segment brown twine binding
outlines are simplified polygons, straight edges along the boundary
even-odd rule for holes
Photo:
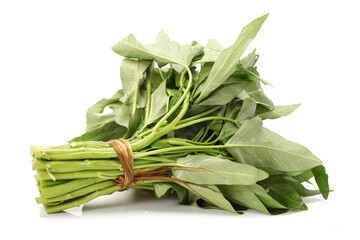
[[[119,176],[119,177],[116,181],[121,188],[120,191],[128,190],[133,182],[134,182],[134,177],[133,168],[134,158],[132,149],[130,143],[126,140],[122,138],[118,138],[120,139],[111,140],[108,142],[110,146],[112,146],[115,151],[116,152],[121,163],[122,167],[124,171],[124,176]]]
[[[143,171],[146,169],[139,169],[134,175],[133,171],[134,157],[132,149],[130,144],[126,139],[120,138],[108,141],[109,145],[114,149],[117,154],[122,166],[124,172],[124,176],[119,176],[115,181],[116,185],[121,187],[120,191],[128,190],[133,183],[141,183],[145,181],[162,180],[181,183],[192,189],[190,184],[209,189],[210,191],[221,193],[207,186],[193,183],[185,181],[170,177],[172,170],[202,171],[206,171],[213,172],[202,168],[192,167],[169,167],[169,166],[157,168],[150,171]]]

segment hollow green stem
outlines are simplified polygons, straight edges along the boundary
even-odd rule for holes
[[[175,130],[187,127],[201,122],[215,120],[222,120],[227,121],[232,123],[239,128],[241,128],[240,127],[239,123],[235,120],[229,118],[217,116],[212,116],[210,117],[206,117],[194,120],[180,125],[177,125],[175,128]]]

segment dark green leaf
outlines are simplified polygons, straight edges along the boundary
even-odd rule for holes
[[[127,130],[128,129],[122,126],[121,126],[114,122],[110,122],[100,127],[93,129],[78,137],[74,138],[68,142],[89,141],[108,141],[112,139],[122,138]]]
[[[323,165],[322,165],[315,167],[312,169],[311,170],[315,178],[315,180],[324,199],[327,199],[330,191],[329,189],[328,176]]]
[[[277,183],[279,184],[270,185],[269,188],[269,193],[267,193],[280,203],[290,209],[306,210],[308,209],[307,207],[297,192],[287,183]]]
[[[225,196],[228,199],[232,202],[234,202],[243,206],[257,210],[266,213],[270,214],[269,213],[267,209],[259,199],[250,189],[245,186],[239,185],[221,185],[223,186],[218,186],[220,190]]]
[[[250,190],[260,199],[263,204],[269,208],[276,209],[284,209],[285,207],[274,199],[268,194],[264,188],[257,184],[252,184],[254,185],[245,186]]]
[[[141,108],[140,109],[136,109],[135,113],[132,115],[129,121],[128,131],[124,134],[124,138],[131,138],[138,129],[142,124],[144,119],[145,114],[145,110]]]
[[[223,195],[217,187],[215,186],[210,185],[206,186],[201,186],[190,184],[180,184],[197,196],[210,203],[222,209],[232,212],[236,213],[236,212],[230,203],[225,199]]]

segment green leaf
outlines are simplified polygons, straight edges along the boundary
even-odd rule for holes
[[[267,209],[259,199],[247,186],[237,185],[221,185],[223,186],[218,186],[220,190],[225,196],[228,199],[232,202],[239,204],[243,206],[257,210],[266,213],[270,214],[269,213]]]
[[[144,119],[145,114],[145,110],[141,108],[138,109],[136,109],[135,113],[132,115],[129,121],[128,131],[124,134],[124,138],[128,139],[129,137],[130,139],[142,124]]]
[[[121,105],[120,106],[116,108],[115,113],[115,122],[120,125],[125,127],[128,128],[130,119],[132,115],[132,110],[130,105],[127,105],[121,102],[120,101]]]
[[[249,70],[251,70],[254,66],[256,63],[258,59],[258,55],[256,53],[256,49],[254,49],[253,52],[252,52],[249,54],[244,58],[240,60],[240,64],[245,68]]]
[[[100,127],[103,125],[107,124],[109,122],[114,121],[115,115],[114,109],[118,108],[120,106],[124,104],[119,101],[120,98],[124,96],[123,91],[122,89],[118,91],[110,98],[106,99],[106,98],[102,99],[95,104],[87,110],[86,116],[87,126],[87,131]],[[112,108],[113,112],[106,114],[101,115],[105,109],[107,107]]]
[[[167,196],[171,191],[171,185],[167,183],[154,183],[153,185],[155,196],[158,198],[163,198]]]
[[[135,36],[131,34],[115,45],[112,48],[113,51],[122,56],[129,58],[135,58],[145,60],[155,60],[158,64],[161,67],[169,63],[174,64],[178,64],[173,66],[176,71],[182,71],[184,65],[189,66],[192,60],[195,56],[201,52],[203,47],[199,44],[195,42],[191,44],[185,45],[179,45],[179,43],[170,40],[167,34],[162,30],[157,37],[156,43],[147,45],[144,45],[137,40]]]
[[[296,110],[302,104],[292,104],[294,105],[276,106],[275,106],[273,110],[257,115],[262,119],[275,119],[286,116],[290,114]]]
[[[199,63],[204,63],[206,64],[211,62],[215,62],[216,60],[220,55],[224,49],[224,48],[219,42],[214,39],[210,39],[206,45],[203,50],[204,54],[202,58],[192,63],[192,65],[201,64]]]
[[[279,135],[263,127],[261,119],[257,117],[246,121],[237,132],[226,144],[228,146],[235,146],[231,148],[227,148],[228,152],[239,162],[249,164],[261,168],[270,168],[284,172],[288,172],[305,171],[321,164],[321,161],[306,148],[296,143],[288,141]]]
[[[268,194],[264,188],[257,184],[252,185],[246,186],[249,190],[250,190],[261,200],[263,204],[269,208],[278,209],[282,209],[287,208],[281,204],[274,199]]]
[[[182,184],[184,183],[180,184],[197,196],[210,203],[220,208],[231,212],[236,213],[236,212],[228,200],[225,199],[223,195],[217,187],[215,186],[210,185],[206,186],[200,186],[192,184]]]
[[[268,177],[267,173],[252,166],[246,164],[242,164],[238,163],[228,160],[206,155],[189,155],[185,158],[178,159],[177,163],[182,166],[191,168],[180,169],[174,168],[173,173],[174,177],[180,180],[186,181],[198,184],[204,184],[219,185],[217,184],[230,185],[238,184],[245,185],[250,185],[255,183]]]
[[[214,65],[207,79],[204,83],[200,85],[195,94],[200,96],[196,100],[196,104],[206,97],[214,90],[225,82],[235,70],[237,64],[241,56],[247,47],[250,43],[255,37],[260,28],[266,19],[269,14],[267,14],[257,19],[256,19],[243,28],[243,29],[236,41],[232,46],[224,50],[216,60]]]
[[[195,90],[208,76],[214,64],[213,62],[210,62],[203,64],[199,73],[199,75],[197,81],[195,83],[195,88],[194,86]]]
[[[248,82],[243,82],[245,83],[240,83],[224,84],[222,85],[211,93],[208,97],[198,104],[203,105],[224,105],[228,103],[235,98],[245,89],[248,84]]]
[[[255,114],[256,108],[256,104],[255,100],[250,97],[244,99],[241,106],[236,106],[235,102],[230,103],[229,107],[229,111],[226,113],[226,117],[233,119],[237,119],[236,120],[239,124],[243,124],[245,121],[253,118]],[[238,126],[237,128],[234,124],[227,122],[225,122],[221,130],[220,139],[221,141],[225,142],[231,137],[238,131]]]
[[[163,81],[160,85],[151,95],[151,103],[149,120],[147,124],[151,124],[152,123],[166,113],[166,108],[168,96],[166,92],[166,81]]]
[[[122,138],[127,130],[128,129],[122,126],[121,126],[114,122],[110,122],[97,128],[95,128],[87,132],[80,136],[74,138],[69,142],[88,141],[108,141],[112,139]]]
[[[264,93],[261,87],[261,85],[259,81],[256,81],[256,82],[248,84],[246,88],[238,97],[240,99],[244,99],[248,97],[249,96],[256,100],[257,104],[260,104],[266,108],[266,109],[271,110],[274,108],[274,104],[273,103]]]
[[[178,90],[176,90],[170,100],[167,108],[168,110],[172,108],[172,107],[176,105],[176,104],[180,99],[182,95],[182,90],[180,89]],[[170,122],[177,117],[182,108],[183,107],[180,107],[176,109],[174,113],[170,115],[170,117],[166,120],[169,122]]]
[[[312,196],[320,194],[320,191],[318,190],[311,190],[307,189],[298,181],[294,178],[287,176],[284,177],[284,178],[293,188],[300,196],[309,197],[307,196]]]
[[[241,109],[237,117],[236,116],[237,123],[238,121],[241,125],[242,124],[247,120],[254,118],[256,110],[256,102],[253,98],[249,97],[248,97],[244,99],[242,104]]]
[[[324,199],[327,199],[330,191],[329,189],[328,176],[323,165],[322,165],[315,167],[312,169],[311,170],[315,178],[315,180]]]
[[[268,194],[271,196],[280,203],[290,209],[307,210],[308,208],[299,195],[288,183],[284,182],[285,183],[279,183],[270,185]]]
[[[124,103],[132,106],[132,112],[133,114],[138,106],[140,92],[140,87],[143,83],[144,74],[146,70],[150,65],[152,61],[145,61],[129,59],[123,59],[120,69],[120,74],[123,88],[125,96],[120,99]]]

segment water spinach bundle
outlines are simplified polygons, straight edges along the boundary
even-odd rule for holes
[[[293,112],[299,105],[276,106],[264,93],[261,86],[269,83],[260,77],[255,65],[259,56],[254,51],[243,58],[243,54],[268,16],[264,15],[245,26],[233,45],[227,48],[211,38],[204,47],[195,41],[185,46],[170,40],[165,32],[160,32],[154,44],[142,44],[132,33],[112,47],[113,51],[124,57],[120,69],[122,88],[111,97],[100,100],[87,111],[87,128],[84,134],[71,140],[65,145],[53,147],[33,146],[31,152],[33,159],[33,168],[37,173],[35,177],[40,194],[36,201],[42,204],[49,214],[78,206],[100,196],[133,188],[153,191],[156,197],[162,198],[170,194],[177,194],[180,203],[193,205],[204,208],[218,208],[237,213],[249,208],[269,214],[283,213],[290,210],[307,210],[302,198],[320,194],[327,200],[329,192],[328,177],[320,160],[305,147],[287,140],[263,126],[263,120],[280,118]],[[309,190],[303,185],[314,178],[319,190]],[[105,114],[104,109],[111,110]]]

